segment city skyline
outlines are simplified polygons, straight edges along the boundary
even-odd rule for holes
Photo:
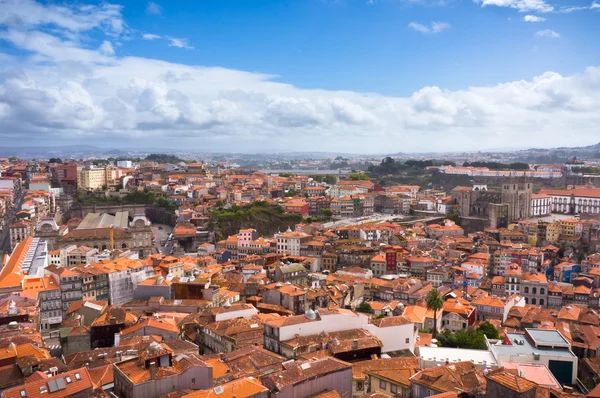
[[[600,6],[599,2],[551,3],[544,0],[404,1],[346,1],[264,2],[254,6],[235,1],[194,3],[176,2],[152,2],[85,4],[4,0],[0,4],[0,143],[5,146],[89,144],[104,147],[110,142],[130,148],[140,147],[187,149],[210,152],[309,152],[372,153],[465,151],[588,145],[598,143],[596,127],[600,121],[600,56],[591,37],[600,33]]]

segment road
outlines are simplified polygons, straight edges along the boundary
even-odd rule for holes
[[[169,241],[163,246],[162,242],[167,240],[169,235],[172,231],[172,227],[168,225],[160,224],[152,224],[153,233],[155,238],[155,249],[158,253],[165,254],[169,255],[172,248],[173,242]]]
[[[9,227],[15,222],[16,218],[16,213],[20,211],[24,196],[24,190],[23,190],[17,194],[15,201],[14,206],[8,210],[4,218],[4,225],[0,231],[0,258],[6,253],[10,254],[10,242]]]

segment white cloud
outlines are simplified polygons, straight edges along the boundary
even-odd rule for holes
[[[0,56],[7,63],[0,63],[3,74],[0,83],[0,145],[14,144],[15,139],[43,144],[84,143],[114,146],[174,147],[211,151],[331,150],[349,152],[370,152],[471,150],[504,147],[511,142],[523,147],[556,146],[598,142],[597,128],[600,120],[600,67],[590,67],[581,73],[571,76],[548,72],[529,80],[514,81],[491,86],[452,90],[434,86],[421,88],[409,96],[387,96],[376,94],[300,88],[279,81],[285,78],[217,67],[192,66],[138,57],[120,57],[112,54],[109,40],[89,50],[76,41],[37,30],[25,31],[9,26],[0,37],[32,55],[23,60]]]
[[[105,40],[101,45],[99,49],[99,50],[102,54],[110,56],[115,55],[115,51],[113,46],[111,42]]]
[[[433,22],[428,26],[418,23],[414,22],[410,22],[407,26],[414,30],[423,33],[438,33],[442,31],[451,27],[449,23],[443,22]]]
[[[590,9],[600,9],[600,3],[597,2],[593,2],[591,6],[590,5]]]
[[[560,34],[554,31],[549,29],[545,29],[545,30],[536,31],[535,36],[539,37],[554,38],[560,38]]]
[[[193,49],[193,47],[188,44],[188,39],[184,38],[170,38],[172,37],[168,38],[170,47],[184,48],[187,49]]]
[[[147,40],[153,40],[160,39],[161,37],[160,35],[145,33],[147,34],[142,34],[142,39]]]
[[[160,15],[162,11],[162,7],[158,4],[154,2],[148,2],[146,9],[147,13],[155,15]]]
[[[546,18],[540,17],[533,15],[527,15],[523,18],[525,22],[542,22],[546,21]]]
[[[98,28],[102,29],[111,34],[119,34],[123,33],[125,26],[121,13],[122,6],[104,3],[98,6],[92,5],[84,5],[69,7],[59,6],[50,4],[43,5],[32,0],[0,0],[0,24],[15,28],[24,29],[36,28],[43,25],[73,32],[80,32]]]
[[[507,7],[519,10],[521,12],[529,12],[533,11],[537,12],[546,13],[554,11],[554,7],[546,2],[545,0],[473,0],[476,4],[481,4],[482,7],[489,6]]]

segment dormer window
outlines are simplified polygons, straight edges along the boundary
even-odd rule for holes
[[[79,373],[75,373],[75,376],[76,380],[81,380],[81,377]]]

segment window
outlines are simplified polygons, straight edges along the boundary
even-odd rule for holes
[[[397,393],[397,386],[394,384],[390,384],[390,391],[393,393]]]
[[[44,384],[43,386],[40,386],[40,393],[45,393],[47,392],[47,388]]]
[[[380,390],[381,389],[385,390],[386,388],[386,382],[382,380],[380,380],[379,383]]]
[[[70,376],[66,376],[66,378],[65,378],[67,383],[70,384],[68,383],[72,383],[72,380]]]
[[[536,298],[532,298],[531,303],[532,305],[536,305]]]
[[[193,386],[195,383],[195,378],[191,378],[193,379],[191,381]]]
[[[81,380],[81,377],[79,373],[75,373],[75,376],[76,380]]]
[[[543,294],[541,295],[545,294],[545,289],[544,288],[540,288],[540,294]]]
[[[26,391],[24,390],[20,390],[20,396],[24,398],[25,397],[27,397]]]
[[[405,341],[406,344],[409,344],[410,342],[410,338],[406,338]]]
[[[363,382],[357,382],[357,391],[362,391],[364,387],[363,386]]]

